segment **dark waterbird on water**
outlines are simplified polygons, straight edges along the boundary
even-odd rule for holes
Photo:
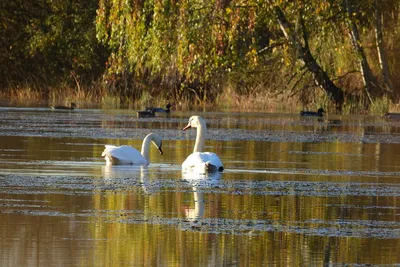
[[[155,113],[151,111],[144,110],[142,111],[137,111],[137,117],[155,117]]]
[[[154,113],[170,113],[170,108],[173,106],[169,103],[165,106],[165,110],[164,108],[156,107],[148,107],[147,106],[146,111],[150,111]]]
[[[51,106],[52,109],[68,110],[75,110],[73,109],[77,107],[75,103],[73,102],[71,102],[70,107],[66,106]]]
[[[172,105],[168,103],[165,108],[155,107],[148,107],[144,110],[140,111],[137,111],[137,117],[155,117],[156,114],[154,113],[164,113],[168,114],[170,113],[170,109],[172,106]]]
[[[320,108],[316,111],[318,112],[308,111],[300,111],[300,115],[303,116],[312,116],[321,117],[324,115],[324,111],[325,112],[323,108]]]
[[[386,112],[385,117],[392,119],[400,119],[400,113],[387,113]]]

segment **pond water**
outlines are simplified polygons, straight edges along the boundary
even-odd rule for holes
[[[293,266],[390,265],[400,264],[400,121],[378,117],[329,115],[322,119],[301,117],[297,114],[204,112],[173,112],[169,117],[137,118],[133,110],[78,109],[73,111],[53,111],[46,108],[24,108],[2,107],[0,111],[0,266],[230,266],[289,265]],[[206,149],[218,153],[226,169],[222,174],[199,177],[181,174],[181,164],[192,151],[196,134],[195,130],[182,131],[191,115],[200,115],[208,122]],[[156,149],[150,148],[151,164],[147,167],[121,166],[106,166],[101,154],[105,144],[130,145],[140,149],[144,137],[152,131],[162,136],[164,155],[160,156]]]

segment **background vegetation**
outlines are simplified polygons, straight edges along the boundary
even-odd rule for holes
[[[400,0],[328,0],[270,1],[246,0],[185,0],[181,1],[171,0],[75,0],[59,1],[37,0],[11,0],[0,2],[0,89],[3,96],[18,99],[34,98],[52,101],[70,100],[103,101],[109,97],[115,97],[121,101],[143,105],[173,102],[177,108],[188,103],[218,105],[222,107],[231,107],[273,109],[285,106],[300,106],[315,109],[320,106],[333,110],[352,112],[365,111],[384,112],[399,101],[399,49],[397,45],[400,35],[398,29]]]

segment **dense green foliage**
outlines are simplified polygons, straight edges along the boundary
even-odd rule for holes
[[[0,65],[1,85],[3,89],[19,83],[44,89],[65,83],[74,82],[74,79],[78,79],[84,83],[86,81],[91,82],[102,74],[107,54],[104,48],[100,46],[95,37],[95,21],[97,2],[90,0],[78,1],[74,0],[62,1],[30,0],[0,1],[0,38],[1,42]]]
[[[310,0],[289,1],[227,0],[185,0],[181,1],[169,0],[112,0],[58,1],[31,0],[27,1],[5,1],[1,3],[0,15],[1,51],[0,57],[2,81],[0,85],[3,89],[17,83],[28,84],[33,81],[44,87],[84,79],[87,83],[100,81],[109,93],[132,97],[137,100],[145,92],[162,97],[179,99],[186,98],[212,102],[219,94],[228,92],[240,95],[256,95],[265,92],[290,94],[305,103],[316,101],[315,95],[328,95],[329,99],[340,104],[344,91],[345,101],[357,99],[369,102],[384,95],[396,97],[399,51],[395,44],[400,37],[398,30],[400,1]],[[378,46],[379,36],[383,38]]]

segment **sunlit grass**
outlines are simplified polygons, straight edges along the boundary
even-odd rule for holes
[[[274,95],[268,92],[259,92],[247,95],[242,95],[230,90],[225,91],[217,96],[215,103],[219,108],[224,109],[231,109],[241,111],[253,111],[276,112],[298,112],[301,108],[297,97],[290,98],[287,94]]]
[[[146,92],[142,94],[140,98],[136,100],[131,97],[122,97],[111,94],[105,90],[100,88],[92,89],[80,89],[70,87],[54,88],[49,88],[46,93],[42,90],[27,86],[25,87],[16,87],[0,93],[0,97],[13,105],[27,105],[41,103],[45,102],[49,105],[68,105],[72,102],[80,103],[82,105],[96,105],[106,109],[117,109],[121,108],[136,109],[142,109],[149,106],[156,106],[163,107],[168,103],[173,104],[173,110],[209,110],[214,109],[225,110],[246,111],[279,112],[296,113],[303,109],[308,110],[316,110],[322,106],[328,113],[335,113],[334,108],[329,106],[329,98],[325,94],[321,93],[314,96],[312,101],[305,105],[301,103],[298,95],[287,92],[283,92],[279,94],[274,94],[266,90],[256,91],[245,94],[239,94],[233,89],[229,87],[224,88],[212,101],[200,100],[193,101],[190,97],[183,97],[177,101],[160,97],[155,97]],[[388,112],[400,112],[400,103],[396,103],[387,97],[382,97],[374,100],[367,111],[363,103],[367,99],[359,98],[356,100],[347,98],[341,114],[359,114],[382,115]]]
[[[370,113],[372,114],[379,115],[383,115],[389,111],[390,101],[390,100],[388,97],[384,96],[384,97],[376,99],[372,104],[370,109]]]

